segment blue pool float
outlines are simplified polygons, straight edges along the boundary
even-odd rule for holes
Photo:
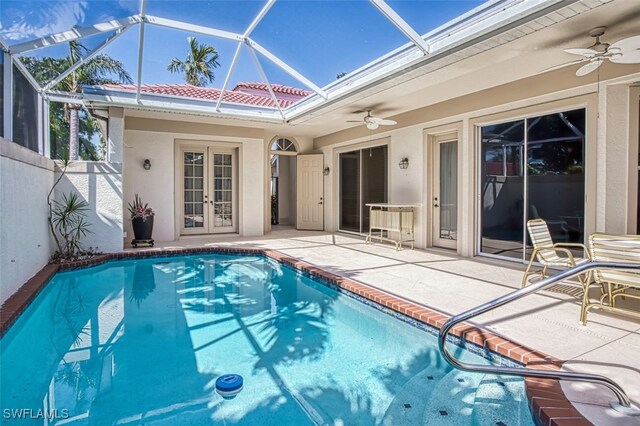
[[[215,387],[217,393],[221,395],[225,399],[233,399],[243,388],[243,380],[242,376],[235,374],[226,374],[221,376],[216,380]]]

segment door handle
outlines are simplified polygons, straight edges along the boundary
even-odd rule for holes
[[[434,203],[434,207],[438,207],[440,206],[436,203],[435,205]]]
[[[438,197],[435,197],[434,200],[435,204],[434,202],[434,207],[439,207],[438,201]]]
[[[317,203],[320,205],[321,205],[324,203],[321,201]]]

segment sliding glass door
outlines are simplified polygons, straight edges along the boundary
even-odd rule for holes
[[[340,192],[339,207],[339,218],[340,230],[362,233],[369,232],[369,210],[366,203],[386,203],[388,198],[387,172],[388,156],[388,150],[387,145],[346,152],[339,155],[340,172],[339,181]]]
[[[481,210],[480,253],[525,260],[530,249],[526,228],[526,220],[540,218],[546,221],[555,242],[582,242],[584,229],[585,180],[584,167],[585,129],[585,109],[572,110],[481,127],[481,180]]]

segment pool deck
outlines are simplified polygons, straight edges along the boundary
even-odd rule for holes
[[[253,238],[224,235],[183,237],[178,242],[156,243],[156,249],[208,247],[213,246],[271,249],[290,257],[296,258],[334,274],[345,277],[448,315],[456,314],[519,288],[524,266],[480,258],[464,258],[444,250],[403,249],[397,252],[390,243],[365,245],[364,239],[347,235],[322,232],[303,231],[281,228],[266,236]],[[534,294],[479,317],[472,323],[503,336],[516,343],[536,349],[564,361],[563,369],[605,375],[620,383],[635,404],[640,405],[640,323],[628,317],[610,314],[595,310],[589,313],[587,327],[578,323],[581,290],[568,284],[561,284],[549,290]],[[580,413],[596,425],[640,425],[640,418],[624,417],[607,406],[616,397],[606,388],[586,383],[562,382],[562,389]],[[577,424],[568,420],[561,424]]]

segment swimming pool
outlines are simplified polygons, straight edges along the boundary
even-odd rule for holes
[[[20,424],[16,414],[44,423],[38,414],[73,424],[292,424],[379,424],[522,425],[533,426],[521,380],[465,373],[454,370],[440,357],[435,336],[311,279],[264,256],[209,254],[115,261],[95,267],[58,273],[0,341],[2,361],[0,383],[4,422]],[[242,375],[245,386],[235,399],[225,400],[215,391],[216,379],[227,372]],[[490,363],[480,356],[457,347],[456,355],[467,361]]]

